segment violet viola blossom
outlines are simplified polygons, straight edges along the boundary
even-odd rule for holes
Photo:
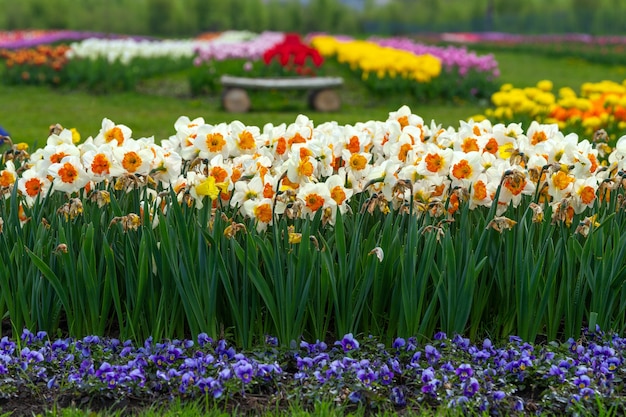
[[[467,380],[464,381],[462,385],[464,395],[468,397],[473,397],[478,391],[480,387],[480,386],[477,379],[472,377]]]
[[[226,381],[232,378],[232,370],[229,368],[225,368],[218,372],[219,378],[220,380],[225,381]]]
[[[359,342],[353,337],[352,333],[349,333],[344,336],[341,341],[336,343],[337,344],[341,345],[344,352],[348,352],[359,348]]]
[[[435,378],[434,369],[431,367],[424,369],[423,373],[422,371],[421,379],[423,383],[427,383]]]
[[[387,385],[391,384],[393,380],[394,374],[389,368],[388,365],[384,364],[385,365],[382,365],[378,372],[380,381],[382,385]]]
[[[241,360],[235,364],[234,369],[235,367],[235,373],[240,380],[245,384],[247,384],[251,382],[254,375],[254,370],[251,364],[247,361]]]
[[[197,336],[197,340],[200,347],[204,347],[205,345],[209,345],[213,343],[213,340],[205,333],[201,333]]]
[[[473,376],[473,371],[471,365],[467,364],[461,364],[456,370],[456,374],[459,378],[462,382],[463,381]]]
[[[375,372],[374,372],[370,369],[360,369],[357,373],[357,378],[366,386],[370,386],[377,378],[377,376]]]
[[[392,345],[392,348],[396,349],[400,349],[406,345],[406,340],[402,338],[399,337],[395,339]]]
[[[430,364],[436,363],[440,358],[441,355],[437,349],[431,345],[426,345],[424,351],[425,349],[425,356],[427,360]]]
[[[13,353],[16,347],[16,343],[12,341],[10,341],[8,337],[4,336],[0,341],[0,352],[10,355]]]
[[[220,340],[217,345],[216,349],[215,350],[216,353],[222,361],[226,362],[233,358],[235,356],[236,352],[233,347],[227,347],[227,345],[225,341],[224,340]]]
[[[215,381],[213,377],[208,377],[206,378],[200,378],[196,383],[196,385],[199,389],[202,394],[209,394],[211,391],[211,384]]]
[[[556,377],[562,383],[565,379],[565,374],[564,370],[556,365],[552,364],[548,372],[545,376],[546,378],[551,377]]]

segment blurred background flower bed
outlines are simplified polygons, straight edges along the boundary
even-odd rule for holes
[[[333,56],[339,40],[330,48],[331,37],[311,36],[311,44],[296,34],[273,32],[256,33],[244,32],[226,32],[184,40],[154,40],[125,37],[93,37],[86,35],[82,41],[52,47],[12,48],[10,41],[0,55],[4,60],[3,81],[9,84],[46,84],[74,89],[83,87],[92,92],[133,91],[139,82],[148,78],[183,71],[188,72],[189,88],[192,94],[215,94],[220,92],[220,75],[259,77],[337,75],[338,69],[324,62],[322,55],[346,63],[346,56]],[[381,95],[398,93],[405,90],[413,91],[418,99],[446,101],[451,100],[476,100],[487,97],[495,90],[498,74],[497,63],[492,56],[479,57],[463,48],[426,46],[400,39],[388,41],[374,39],[370,42],[344,45],[342,51],[349,51],[360,45],[361,56],[352,59],[347,71],[366,83],[371,92]],[[59,37],[37,37],[42,42],[51,39],[63,39]],[[389,59],[383,60],[377,59],[384,50]],[[323,42],[324,54],[320,54],[316,47]]]

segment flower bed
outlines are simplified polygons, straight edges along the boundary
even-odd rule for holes
[[[183,70],[191,67],[196,48],[204,41],[190,40],[164,40],[104,39],[89,38],[79,43],[70,44],[67,54],[68,64],[65,69],[69,88],[85,87],[90,91],[100,92],[119,91],[132,91],[140,80],[153,76]]]
[[[492,120],[507,123],[515,120],[524,122],[537,121],[541,123],[556,123],[561,130],[572,132],[591,137],[600,130],[604,130],[603,137],[593,139],[614,144],[626,127],[626,81],[620,84],[612,81],[605,81],[594,83],[585,83],[580,88],[580,96],[572,88],[566,87],[560,89],[556,95],[553,91],[552,81],[544,80],[534,87],[519,88],[508,84],[502,86],[499,92],[492,94],[491,101],[495,107],[487,110],[484,115]]]
[[[22,30],[20,31],[0,31],[0,49],[16,49],[33,48],[42,45],[56,44],[54,43],[82,40],[90,38],[100,38],[117,37],[116,35],[112,35],[101,33],[81,31],[57,30]]]
[[[471,97],[475,99],[488,98],[494,91],[497,79],[500,75],[497,62],[492,54],[479,55],[466,49],[452,46],[442,47],[418,43],[406,38],[372,38],[371,40],[382,46],[409,51],[417,55],[430,54],[441,60],[444,71],[450,75],[450,81],[456,78],[456,83],[452,83],[446,88],[453,91],[446,93],[450,96]]]
[[[29,34],[12,33],[4,44],[6,48],[0,56],[5,61],[7,77],[3,77],[5,82],[14,84],[31,83],[65,85],[72,88],[84,87],[91,91],[102,92],[134,89],[139,81],[149,77],[192,68],[192,62],[199,48],[211,46],[223,50],[229,49],[229,45],[258,36],[248,32],[224,32],[207,39],[203,38],[180,40],[158,40],[141,37],[133,37],[117,35],[106,36],[93,33],[60,31],[48,35],[47,32]],[[24,57],[50,55],[49,51],[62,51],[54,55],[57,59],[50,64],[45,60],[37,59],[35,63],[25,62]],[[52,47],[43,46],[31,47],[32,43],[43,43],[62,40],[81,40],[67,45]],[[17,43],[18,39],[26,39],[30,42]],[[18,45],[22,45],[19,49],[15,49]]]
[[[64,81],[64,77],[61,71],[67,63],[66,53],[69,47],[66,45],[59,45],[55,47],[41,46],[30,49],[5,50],[0,50],[0,59],[5,60],[6,69],[3,75],[3,82],[10,84],[46,84],[59,85]]]
[[[356,41],[331,36],[311,35],[304,42],[298,35],[275,32],[265,32],[257,35],[247,32],[227,32],[219,34],[212,34],[189,40],[155,40],[115,37],[107,40],[97,36],[70,44],[63,64],[52,77],[39,77],[33,68],[20,65],[11,67],[9,81],[15,83],[38,81],[55,85],[67,85],[72,88],[84,87],[91,91],[101,92],[134,89],[140,80],[174,71],[188,71],[191,94],[219,93],[219,76],[224,75],[259,77],[272,77],[288,75],[329,75],[322,64],[324,58],[316,49],[346,65],[376,94],[411,94],[420,100],[459,101],[484,99],[494,90],[498,64],[488,55],[480,57],[461,48],[439,48],[418,44],[406,39],[384,39],[374,38],[369,41]],[[273,58],[263,55],[273,53]]]
[[[35,334],[25,330],[18,341],[4,337],[0,342],[0,377],[6,382],[0,386],[3,410],[8,411],[18,406],[20,395],[30,395],[31,401],[49,408],[52,400],[64,397],[74,401],[87,396],[90,400],[82,405],[151,402],[160,398],[191,400],[203,398],[220,407],[243,405],[243,411],[262,412],[258,407],[247,411],[246,399],[262,396],[265,404],[280,407],[295,403],[309,410],[322,400],[343,407],[362,406],[374,411],[427,410],[498,414],[595,412],[625,406],[622,395],[626,341],[617,335],[606,335],[596,329],[579,342],[572,339],[562,344],[532,345],[512,335],[507,343],[497,344],[488,339],[473,343],[459,335],[451,337],[439,332],[428,342],[419,344],[415,338],[398,338],[386,345],[370,337],[356,338],[350,333],[330,346],[319,340],[314,343],[303,341],[289,349],[278,349],[274,338],[270,337],[255,351],[239,351],[223,340],[215,341],[205,334],[199,334],[196,340],[146,340],[141,344],[115,339],[90,336],[79,339],[51,339],[43,331]]]
[[[531,124],[525,132],[519,124],[461,123],[459,130],[426,123],[404,106],[384,120],[341,126],[331,122],[316,126],[302,114],[291,125],[246,126],[240,122],[211,124],[182,117],[175,124],[176,134],[158,144],[151,138],[133,139],[130,128],[105,119],[98,134],[77,145],[69,130],[55,129],[45,147],[28,155],[21,146],[9,146],[3,160],[0,212],[3,239],[0,248],[0,312],[11,320],[13,327],[69,332],[72,336],[103,335],[112,327],[124,338],[175,337],[206,332],[214,338],[222,327],[232,329],[235,342],[246,348],[270,332],[284,344],[303,336],[316,339],[359,332],[385,337],[433,334],[437,330],[478,337],[483,331],[503,337],[515,332],[526,340],[578,337],[583,323],[619,331],[625,330],[626,292],[621,284],[625,258],[623,168],[626,136],[604,158],[589,141],[561,133],[556,125]]]
[[[480,57],[461,48],[449,47],[445,48],[420,44],[405,38],[372,38],[366,41],[357,41],[347,38],[320,35],[311,37],[313,45],[321,51],[323,55],[335,58],[339,62],[345,64],[361,78],[374,93],[381,94],[412,92],[418,99],[437,100],[475,100],[487,97],[495,90],[495,82],[499,74],[496,61],[489,55]]]
[[[313,76],[319,74],[323,59],[316,49],[303,42],[298,34],[285,34],[277,32],[264,32],[254,39],[229,44],[229,48],[224,48],[222,44],[213,42],[197,49],[197,56],[194,61],[196,67],[190,77],[190,83],[193,94],[208,93],[216,93],[222,90],[219,80],[222,75],[256,78],[263,77],[304,76]]]
[[[430,42],[442,42],[458,44],[459,43],[471,45],[473,49],[491,51],[513,51],[536,54],[540,54],[551,57],[571,57],[588,61],[596,64],[621,65],[625,64],[624,53],[626,46],[626,36],[597,36],[580,33],[529,35],[495,32],[486,32],[484,33],[444,33],[436,35],[429,35],[425,38]]]
[[[411,91],[421,84],[429,84],[439,77],[441,72],[441,60],[429,54],[417,55],[410,52],[380,46],[373,42],[354,40],[341,40],[331,36],[319,35],[311,39],[312,44],[325,56],[336,58],[338,62],[347,66],[358,75],[374,93],[382,94],[406,90]]]

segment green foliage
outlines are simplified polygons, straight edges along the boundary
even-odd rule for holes
[[[530,41],[519,43],[506,44],[499,42],[483,42],[472,45],[472,49],[486,53],[493,53],[497,56],[512,54],[534,54],[534,58],[553,60],[557,58],[569,59],[571,65],[577,65],[581,64],[595,66],[613,66],[614,70],[619,73],[622,78],[624,77],[624,65],[626,65],[626,59],[623,53],[625,45],[618,43],[611,44],[609,43],[593,42],[587,43],[574,40],[570,41],[552,42],[546,42],[543,40]]]
[[[128,193],[109,188],[111,204],[102,208],[85,195],[81,211],[66,208],[79,202],[56,194],[24,211],[27,221],[20,226],[18,196],[0,202],[0,216],[5,219],[0,257],[2,299],[0,305],[17,333],[24,327],[55,332],[60,329],[76,336],[105,333],[116,328],[122,338],[174,338],[205,331],[216,337],[226,330],[238,343],[248,347],[268,334],[277,335],[284,345],[301,337],[324,339],[350,333],[428,337],[438,328],[451,334],[469,332],[474,336],[482,332],[504,336],[513,333],[532,341],[541,333],[550,339],[577,337],[583,324],[591,318],[605,329],[626,330],[625,236],[618,231],[624,228],[623,189],[612,193],[609,205],[596,207],[598,225],[590,224],[587,237],[576,227],[585,220],[578,214],[570,226],[563,222],[536,222],[529,209],[509,208],[503,215],[518,221],[510,230],[496,227],[495,211],[470,210],[463,201],[452,220],[430,211],[388,212],[371,197],[354,199],[350,214],[338,215],[333,226],[322,221],[321,213],[311,220],[276,219],[268,231],[260,231],[229,207],[194,209],[169,194],[169,208],[165,214],[155,205],[131,222],[131,213],[141,213],[139,202],[146,199],[144,188]],[[295,232],[301,239],[290,238]]]
[[[81,58],[71,59],[63,69],[62,75],[65,81],[62,85],[71,89],[85,89],[93,93],[108,93],[116,91],[134,91],[140,81],[154,76],[161,75],[192,67],[191,58],[142,58],[136,57],[127,63],[123,63],[118,60],[111,62],[102,56],[97,58]]]
[[[403,410],[396,412],[388,410],[374,411],[362,406],[356,407],[347,407],[326,401],[317,402],[310,408],[297,401],[291,401],[285,406],[275,405],[277,406],[268,405],[265,410],[232,407],[233,410],[225,411],[224,407],[204,400],[186,401],[176,400],[160,404],[154,404],[138,410],[133,409],[133,415],[140,417],[220,417],[247,416],[276,417],[361,417],[366,416],[389,417],[403,416],[410,417],[450,416],[450,417],[467,415],[467,411],[455,410],[444,408],[433,410],[426,408],[419,410]],[[124,415],[126,410],[108,410],[94,411],[71,407],[58,407],[54,406],[44,412],[35,416],[40,417],[120,417]],[[586,415],[582,409],[580,415]],[[607,409],[614,410],[613,406]]]

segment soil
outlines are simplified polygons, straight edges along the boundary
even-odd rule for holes
[[[64,394],[50,390],[52,391],[36,393],[27,391],[21,391],[16,395],[9,398],[0,398],[0,413],[4,414],[8,412],[11,417],[24,416],[32,416],[56,409],[80,409],[94,411],[110,411],[125,410],[125,415],[134,415],[150,406],[159,404],[159,402],[154,400],[150,401],[139,399],[127,399],[119,401],[112,398],[79,396]]]
[[[86,395],[74,395],[60,392],[56,390],[47,390],[35,393],[28,390],[24,390],[8,398],[0,398],[0,415],[8,414],[12,417],[30,417],[48,412],[52,410],[69,409],[76,409],[93,412],[113,413],[122,411],[124,416],[133,416],[155,407],[166,407],[173,400],[167,396],[159,396],[147,398],[125,398],[120,400],[109,396],[101,395],[90,396]],[[281,401],[262,395],[256,395],[246,394],[246,397],[236,397],[229,400],[223,411],[232,412],[236,410],[238,415],[246,415],[255,416],[259,415],[264,411],[275,410],[282,408],[288,410],[286,403],[281,407]],[[205,402],[197,400],[198,405],[202,406]],[[181,401],[195,401],[189,399]],[[209,403],[213,407],[213,400]]]

